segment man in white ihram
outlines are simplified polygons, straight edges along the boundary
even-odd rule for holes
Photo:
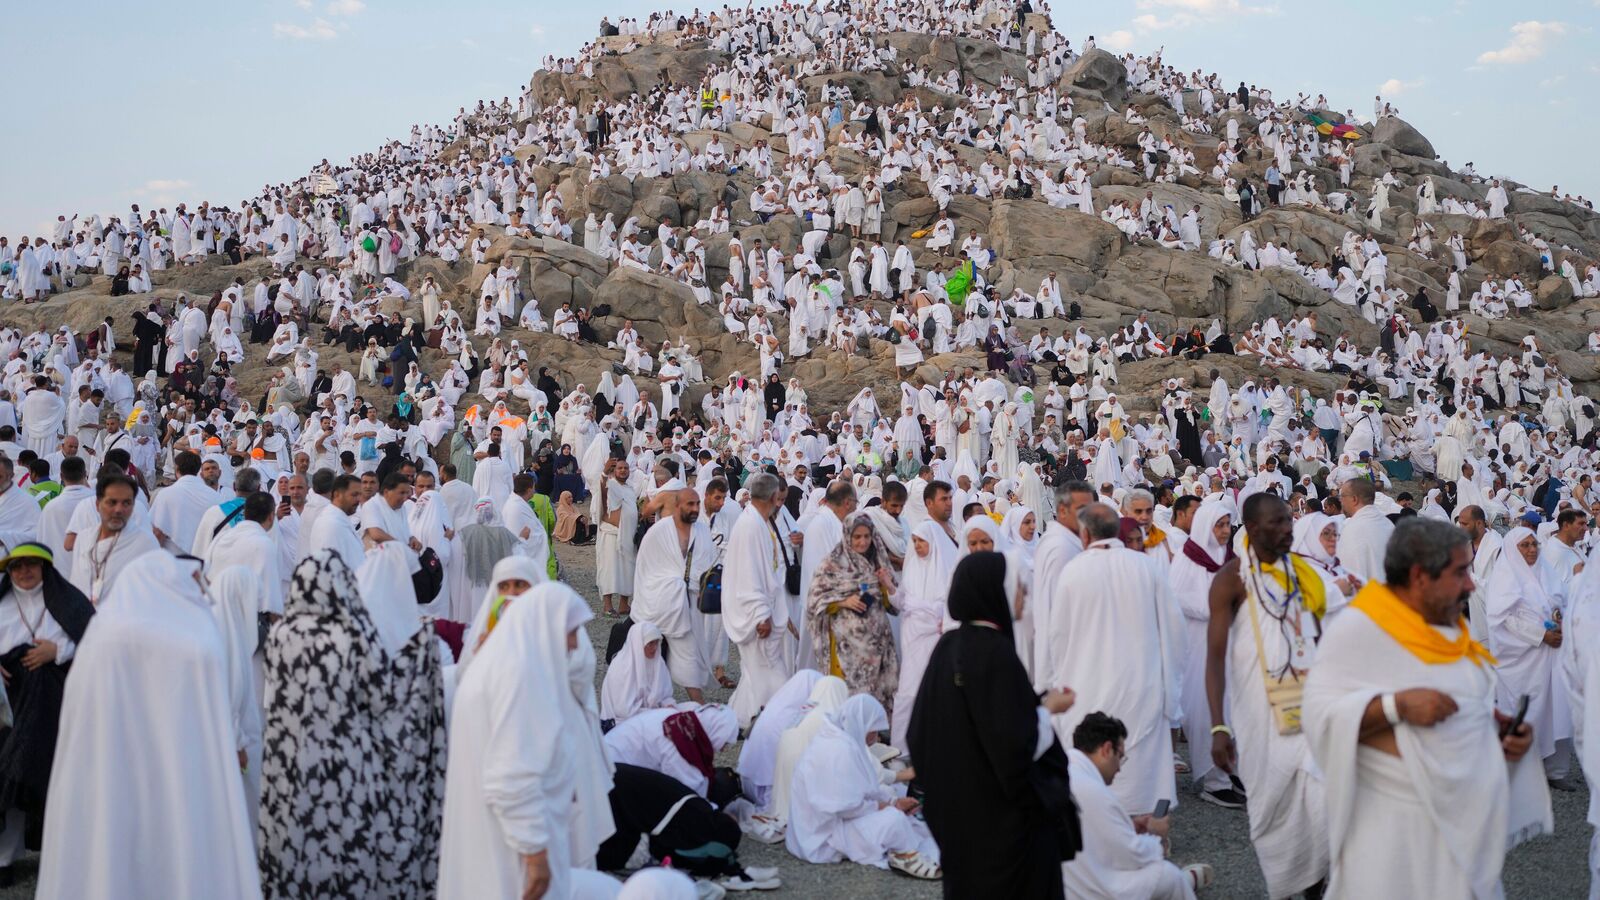
[[[1385,557],[1385,582],[1371,581],[1324,632],[1304,690],[1303,726],[1325,781],[1331,866],[1326,898],[1502,896],[1500,874],[1507,851],[1523,840],[1550,831],[1554,823],[1540,760],[1527,757],[1535,736],[1526,721],[1511,731],[1512,716],[1494,707],[1495,660],[1469,636],[1461,614],[1472,586],[1472,554],[1467,533],[1447,523],[1416,516],[1397,527]]]
[[[1074,686],[1079,698],[1073,709],[1054,718],[1058,734],[1066,742],[1087,713],[1101,711],[1128,723],[1127,759],[1122,775],[1112,787],[1123,807],[1135,816],[1152,812],[1160,800],[1177,801],[1169,720],[1179,705],[1174,676],[1179,639],[1174,604],[1169,600],[1166,580],[1144,554],[1127,549],[1118,538],[1121,521],[1116,511],[1102,504],[1092,504],[1077,512],[1085,550],[1064,567],[1054,592],[1048,632],[1036,634],[1036,641],[1051,641],[1052,672],[1035,674],[1049,683]]]
[[[1339,500],[1346,519],[1340,530],[1337,547],[1339,562],[1364,583],[1382,580],[1385,549],[1395,527],[1375,504],[1376,488],[1372,482],[1363,477],[1344,482],[1339,489]]]
[[[745,730],[769,699],[783,686],[790,674],[784,662],[784,632],[789,628],[788,613],[781,594],[784,588],[784,572],[771,517],[778,508],[780,484],[776,476],[763,472],[752,477],[746,485],[751,499],[733,528],[724,557],[723,602],[723,623],[728,636],[739,648],[743,674],[730,702]]]

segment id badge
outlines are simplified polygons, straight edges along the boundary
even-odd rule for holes
[[[1300,613],[1300,627],[1298,636],[1294,637],[1291,642],[1290,664],[1297,670],[1304,671],[1309,669],[1311,664],[1310,656],[1314,642],[1313,636],[1316,632],[1317,624],[1314,616],[1309,611],[1303,610]]]

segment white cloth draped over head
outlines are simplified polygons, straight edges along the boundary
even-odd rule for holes
[[[938,847],[912,824],[914,820],[891,808],[876,808],[893,797],[881,778],[882,768],[866,747],[867,733],[887,729],[889,722],[881,702],[867,693],[851,697],[840,709],[827,716],[795,768],[785,844],[791,853],[805,861],[823,863],[844,860],[886,868],[888,852],[923,852],[935,863],[938,857]]]
[[[462,673],[475,656],[479,644],[488,629],[488,620],[493,603],[499,593],[498,585],[509,580],[519,579],[535,586],[545,583],[547,579],[546,570],[530,557],[514,554],[503,558],[494,565],[486,593],[464,635],[462,650],[457,666]]]
[[[1303,516],[1294,523],[1292,552],[1312,560],[1325,567],[1330,567],[1336,564],[1336,559],[1327,552],[1320,539],[1321,534],[1330,523],[1338,523],[1332,517],[1320,512],[1311,512]]]
[[[840,678],[829,675],[821,678],[813,685],[804,714],[798,724],[784,731],[779,741],[774,769],[770,801],[763,812],[776,819],[787,820],[790,808],[790,785],[795,767],[812,738],[822,726],[827,715],[842,706],[849,697],[849,686]]]
[[[589,615],[586,605],[579,611],[571,602],[576,595],[562,584],[537,587],[508,606],[471,667],[462,673],[452,716],[438,890],[441,900],[519,896],[523,886],[522,856],[547,851],[551,872],[550,896],[572,896],[571,826],[576,812],[580,754],[595,752],[582,744],[582,733],[568,717],[571,708],[567,638]]]
[[[615,895],[615,900],[697,900],[699,894],[694,880],[678,871],[664,868],[647,868],[634,873],[623,885],[620,892]]]
[[[939,524],[930,519],[919,524],[913,532],[913,538],[921,539],[928,545],[929,551],[926,557],[919,556],[913,547],[908,551],[900,582],[901,594],[900,604],[904,627],[915,623],[932,624],[936,629],[946,616],[946,599],[950,582],[959,554]]]
[[[748,736],[742,745],[737,767],[745,792],[759,808],[772,785],[779,743],[785,731],[797,724],[803,715],[813,688],[825,676],[813,669],[801,669],[794,674],[768,702],[752,726]]]
[[[1010,544],[1000,527],[987,515],[981,513],[965,521],[961,528],[961,536],[960,555],[965,556],[968,552],[968,537],[974,531],[980,531],[990,537],[994,544],[993,551],[1003,553],[1010,549]]]
[[[662,634],[657,627],[646,621],[639,621],[629,632],[624,646],[608,667],[601,689],[600,714],[602,719],[621,721],[644,709],[660,708],[672,705],[672,683],[663,654]],[[646,656],[646,649],[653,641],[656,645],[656,655],[652,658]]]
[[[254,837],[249,824],[230,711],[229,650],[194,577],[199,565],[155,549],[130,563],[116,586],[106,595],[75,656],[63,699],[37,889],[43,897],[162,897],[192,900],[223,897],[248,899],[261,897]]]
[[[366,608],[385,651],[391,657],[399,653],[421,626],[421,615],[408,566],[408,556],[413,556],[411,549],[398,541],[389,541],[370,551],[356,572],[363,604]]]

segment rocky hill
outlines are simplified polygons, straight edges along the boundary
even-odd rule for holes
[[[1032,291],[1046,271],[1056,271],[1097,336],[1144,312],[1163,330],[1221,319],[1230,330],[1314,308],[1326,335],[1346,333],[1365,347],[1377,343],[1376,328],[1291,272],[1230,268],[1201,253],[1164,249],[1152,241],[1132,241],[1102,219],[1035,200],[988,200],[958,195],[948,207],[961,235],[976,227],[999,257],[987,275],[1005,295],[1016,285]],[[1093,176],[1096,210],[1118,199],[1135,200],[1151,189],[1159,203],[1203,209],[1202,238],[1237,237],[1244,228],[1294,249],[1302,261],[1327,261],[1347,231],[1373,232],[1389,258],[1389,285],[1409,292],[1422,287],[1442,306],[1447,265],[1405,249],[1417,215],[1414,196],[1418,179],[1431,175],[1439,196],[1484,201],[1486,185],[1467,181],[1440,162],[1432,144],[1405,121],[1388,117],[1354,147],[1353,189],[1362,209],[1376,179],[1392,171],[1401,181],[1378,228],[1356,214],[1340,216],[1311,207],[1274,208],[1247,224],[1212,179],[1192,176],[1177,184],[1145,184],[1139,171],[1102,167]],[[448,266],[429,258],[403,266],[397,276],[413,288],[432,273],[459,310],[471,310],[476,289],[490,269],[507,259],[520,269],[524,293],[536,300],[547,319],[567,299],[578,307],[610,305],[611,316],[594,321],[603,339],[632,318],[646,342],[689,337],[712,381],[734,370],[759,371],[755,348],[726,333],[715,308],[698,305],[686,287],[667,277],[614,267],[578,246],[557,240],[514,238],[489,227],[494,242],[485,264]],[[1537,296],[1537,312],[1528,318],[1491,322],[1467,315],[1472,342],[1506,353],[1526,334],[1537,334],[1559,368],[1585,393],[1600,393],[1600,366],[1585,350],[1586,334],[1600,323],[1600,299],[1575,300],[1567,281],[1542,271],[1538,251],[1520,238],[1519,227],[1549,242],[1556,257],[1583,267],[1600,257],[1600,214],[1510,185],[1510,217],[1496,220],[1429,214],[1441,242],[1454,229],[1464,234],[1471,266],[1463,275],[1463,301],[1487,277],[1521,276]],[[524,146],[515,155],[541,193],[554,189],[577,228],[589,212],[636,218],[647,233],[663,222],[690,227],[722,199],[729,199],[735,230],[748,246],[754,237],[792,252],[801,242],[802,222],[785,214],[761,224],[748,207],[753,175],[693,172],[668,178],[591,178],[588,165],[549,165],[540,146]],[[899,51],[899,71],[825,74],[802,80],[816,110],[826,81],[848,85],[856,98],[889,104],[914,95],[926,109],[954,106],[965,99],[926,87],[908,88],[901,73],[915,64],[937,73],[957,69],[964,82],[986,87],[1027,76],[1023,56],[983,40],[902,33],[881,36]],[[1069,67],[1058,85],[1087,120],[1089,138],[1136,156],[1140,126],[1127,123],[1122,111],[1135,107],[1156,134],[1192,150],[1203,173],[1214,165],[1217,137],[1187,133],[1165,98],[1133,92],[1121,60],[1093,49]],[[601,58],[592,77],[539,71],[528,87],[537,104],[623,98],[647,91],[664,72],[675,82],[697,84],[708,66],[729,60],[705,41],[680,46],[666,34],[629,53]],[[816,407],[834,409],[866,384],[891,397],[897,383],[889,344],[877,341],[850,359],[821,347],[784,368],[804,381]],[[124,330],[138,298],[110,298],[108,278],[80,276],[77,287],[38,306],[9,305],[0,311],[0,322],[28,325],[66,323],[83,330],[111,314]],[[620,352],[512,329],[538,365],[550,365],[567,380],[594,384],[600,371],[621,359]],[[911,234],[933,222],[938,207],[913,170],[885,194],[884,242],[907,238],[922,268],[933,260]],[[231,267],[214,257],[202,266],[157,273],[155,297],[210,295],[241,274],[248,281],[271,274],[264,261]],[[1201,364],[1159,359],[1125,366],[1120,394],[1132,409],[1153,408],[1155,383],[1172,376],[1203,386],[1211,358]],[[786,157],[785,136],[741,123],[720,138],[731,151],[763,138],[773,149],[775,171]],[[849,178],[865,172],[866,160],[837,142],[837,127],[825,155],[833,169]],[[719,284],[726,272],[728,234],[707,237],[708,284]],[[248,396],[257,397],[270,371],[261,363],[263,347],[253,346],[240,381]],[[982,364],[979,354],[968,352],[930,358],[921,370],[931,380],[953,365]],[[850,239],[835,234],[822,254],[822,265],[844,268]],[[1262,184],[1268,158],[1243,160],[1231,173]],[[1254,361],[1227,360],[1224,366],[1232,384],[1256,376]],[[1312,167],[1311,176],[1323,192],[1338,188],[1336,171]],[[1295,373],[1290,382],[1330,389],[1336,377]],[[322,365],[353,362],[342,351],[323,347]],[[1059,334],[1065,321],[1021,322],[1025,336],[1044,324]],[[967,146],[957,152],[976,168],[985,156]],[[1258,125],[1247,113],[1235,112],[1244,133]],[[697,148],[711,132],[690,132],[682,137]],[[429,350],[423,365],[441,370],[439,353]],[[405,314],[421,318],[415,302]],[[470,152],[461,143],[446,153]]]

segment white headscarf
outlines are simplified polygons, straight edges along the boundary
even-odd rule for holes
[[[662,635],[658,627],[648,622],[637,622],[629,632],[624,646],[609,666],[601,687],[600,714],[602,719],[621,721],[642,710],[672,705],[673,690],[671,678],[661,652]],[[646,656],[646,646],[652,642],[658,643],[657,654],[653,659]]]
[[[1488,588],[1485,594],[1485,606],[1491,628],[1500,625],[1514,613],[1520,602],[1537,615],[1548,615],[1552,602],[1542,577],[1544,567],[1536,563],[1532,567],[1525,561],[1517,544],[1524,539],[1536,535],[1530,528],[1519,525],[1505,534],[1502,545],[1503,549],[1488,582]],[[1491,652],[1499,652],[1491,646]]]

